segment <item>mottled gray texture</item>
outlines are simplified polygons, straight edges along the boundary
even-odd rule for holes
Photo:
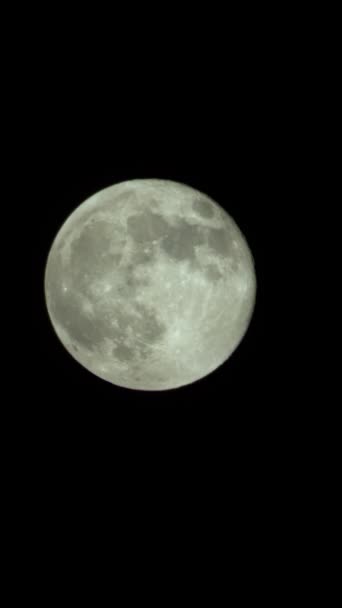
[[[136,243],[149,243],[166,235],[168,231],[169,225],[159,214],[153,213],[152,214],[148,208],[142,213],[130,216],[127,221],[127,229],[128,233]]]
[[[168,234],[162,239],[161,244],[162,249],[166,252],[168,256],[174,260],[179,261],[188,259],[191,260],[195,258],[195,246],[200,245],[204,243],[204,231],[201,227],[195,226],[184,220],[180,220],[176,226],[170,227]]]
[[[209,281],[216,281],[222,278],[222,272],[220,272],[218,268],[213,264],[207,264],[209,265],[205,266],[203,270],[206,276]]]
[[[70,354],[80,363],[98,376],[118,385],[140,390],[166,390],[194,382],[211,372],[230,356],[244,335],[253,311],[256,287],[253,260],[245,240],[233,220],[215,203],[206,196],[182,184],[160,180],[132,180],[101,191],[76,208],[59,231],[49,253],[45,276],[45,293],[49,316],[57,334]]]
[[[192,206],[193,206],[194,211],[204,218],[210,218],[214,216],[214,207],[211,202],[203,198],[197,198],[199,199],[195,199]]]
[[[216,254],[222,255],[226,257],[230,255],[231,251],[232,243],[232,236],[230,232],[226,229],[221,228],[219,229],[213,228],[209,230],[208,237],[208,241],[209,247],[213,249]]]

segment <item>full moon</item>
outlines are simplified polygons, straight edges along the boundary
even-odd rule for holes
[[[119,183],[98,192],[79,205],[66,220],[55,237],[47,259],[44,282],[47,311],[57,336],[71,356],[93,374],[118,386],[138,390],[169,390],[193,383],[211,373],[230,357],[243,338],[252,316],[255,302],[256,282],[253,258],[245,238],[231,216],[207,195],[181,183],[156,179],[138,179]]]

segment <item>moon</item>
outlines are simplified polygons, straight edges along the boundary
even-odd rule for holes
[[[129,389],[155,391],[173,389],[193,383],[214,371],[230,357],[241,341],[249,325],[255,304],[256,280],[253,257],[245,238],[235,222],[222,207],[208,196],[184,184],[161,179],[138,179],[119,183],[98,192],[79,205],[66,220],[55,237],[47,258],[44,281],[46,307],[55,332],[69,354],[85,368],[97,376],[115,385]]]

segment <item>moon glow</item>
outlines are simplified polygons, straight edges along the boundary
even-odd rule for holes
[[[252,255],[245,239],[237,225],[224,209],[206,195],[184,184],[156,179],[142,179],[119,183],[98,192],[79,205],[65,221],[53,242],[47,260],[44,285],[47,310],[55,332],[67,351],[83,366],[95,375],[118,386],[139,390],[167,390],[190,384],[206,376],[227,360],[237,347],[247,330],[255,305],[256,279]]]

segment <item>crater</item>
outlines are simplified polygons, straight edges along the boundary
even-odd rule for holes
[[[115,204],[118,203],[126,202],[132,198],[134,194],[134,190],[130,188],[131,189],[127,189],[120,193],[121,194],[116,195],[114,200]],[[113,199],[111,199],[111,202],[113,202]]]
[[[139,276],[137,269],[138,264],[129,264],[123,268],[123,272],[122,277],[118,283],[117,288],[118,293],[122,296],[130,298],[136,294],[138,288],[144,286],[149,285],[150,282],[147,276]]]
[[[142,303],[136,303],[135,307],[138,313],[137,319],[133,322],[133,330],[138,333],[142,341],[146,341],[148,343],[154,343],[160,340],[161,336],[165,333],[166,328],[157,318],[155,312]]]
[[[225,229],[210,228],[208,234],[208,246],[212,249],[218,254],[226,257],[229,256],[232,250],[232,239],[229,232]]]
[[[135,249],[131,256],[131,260],[132,264],[136,265],[143,264],[148,264],[152,262],[155,258],[155,253],[152,248],[150,248],[145,251],[145,250],[141,248],[136,248],[138,249]]]
[[[204,272],[208,280],[212,282],[215,282],[222,278],[223,275],[221,271],[213,264],[209,264],[204,268]]]
[[[70,270],[73,284],[83,291],[87,292],[93,278],[97,279],[118,266],[122,258],[122,254],[118,249],[122,240],[120,236],[111,223],[104,220],[97,220],[92,223],[85,226],[80,235],[71,245],[71,259]]]
[[[127,220],[127,231],[136,243],[146,243],[160,238],[168,232],[169,225],[161,215],[154,213],[148,210],[142,214],[131,215]]]
[[[150,357],[152,352],[152,348],[148,345],[139,343],[137,347],[138,352],[141,359],[146,359]]]
[[[117,286],[116,291],[117,295],[121,298],[127,299],[132,298],[135,296],[137,290],[137,286],[134,280],[134,278],[130,277],[127,281],[120,284]],[[114,296],[115,298],[115,293]]]
[[[150,205],[151,208],[155,210],[159,209],[160,208],[160,204],[155,198],[151,198]]]
[[[79,237],[72,242],[72,246],[73,258],[78,261],[84,259],[95,259],[104,252],[107,252],[113,237],[113,226],[108,222],[103,220],[95,219],[92,223],[85,225]]]
[[[207,200],[203,198],[199,198],[194,201],[192,205],[193,210],[199,215],[204,218],[210,218],[214,216],[214,213],[213,204],[211,203]]]
[[[122,341],[129,337],[134,344],[134,350],[138,350],[141,354],[148,350],[149,346],[159,341],[164,334],[166,330],[165,326],[157,318],[155,311],[145,305],[140,303],[135,303],[133,311],[126,311],[122,306],[117,306],[114,311],[111,311],[111,318],[115,317],[116,327],[110,326],[110,330],[106,335],[117,341]]]
[[[124,272],[123,278],[124,280],[123,285],[124,285],[130,288],[134,288],[136,286],[136,282],[134,274],[135,268],[133,264],[130,264],[125,267]]]
[[[116,253],[114,254],[109,254],[111,255],[111,259],[114,265],[118,266],[122,258],[122,254]]]
[[[120,344],[114,348],[112,352],[113,356],[123,362],[132,360],[134,357],[134,350],[123,344]]]
[[[187,259],[191,260],[195,260],[196,257],[195,246],[200,245],[204,243],[204,236],[200,227],[192,225],[185,221],[181,221],[176,227],[169,227],[168,235],[162,240],[161,245],[162,249],[166,252],[168,256],[176,260],[182,261]]]
[[[60,325],[66,329],[74,345],[79,344],[88,350],[92,350],[96,346],[108,335],[108,328],[106,322],[100,318],[96,319],[90,318],[82,308],[83,298],[72,291],[62,293],[60,289],[56,288],[51,292],[49,300],[51,311],[53,316]]]

